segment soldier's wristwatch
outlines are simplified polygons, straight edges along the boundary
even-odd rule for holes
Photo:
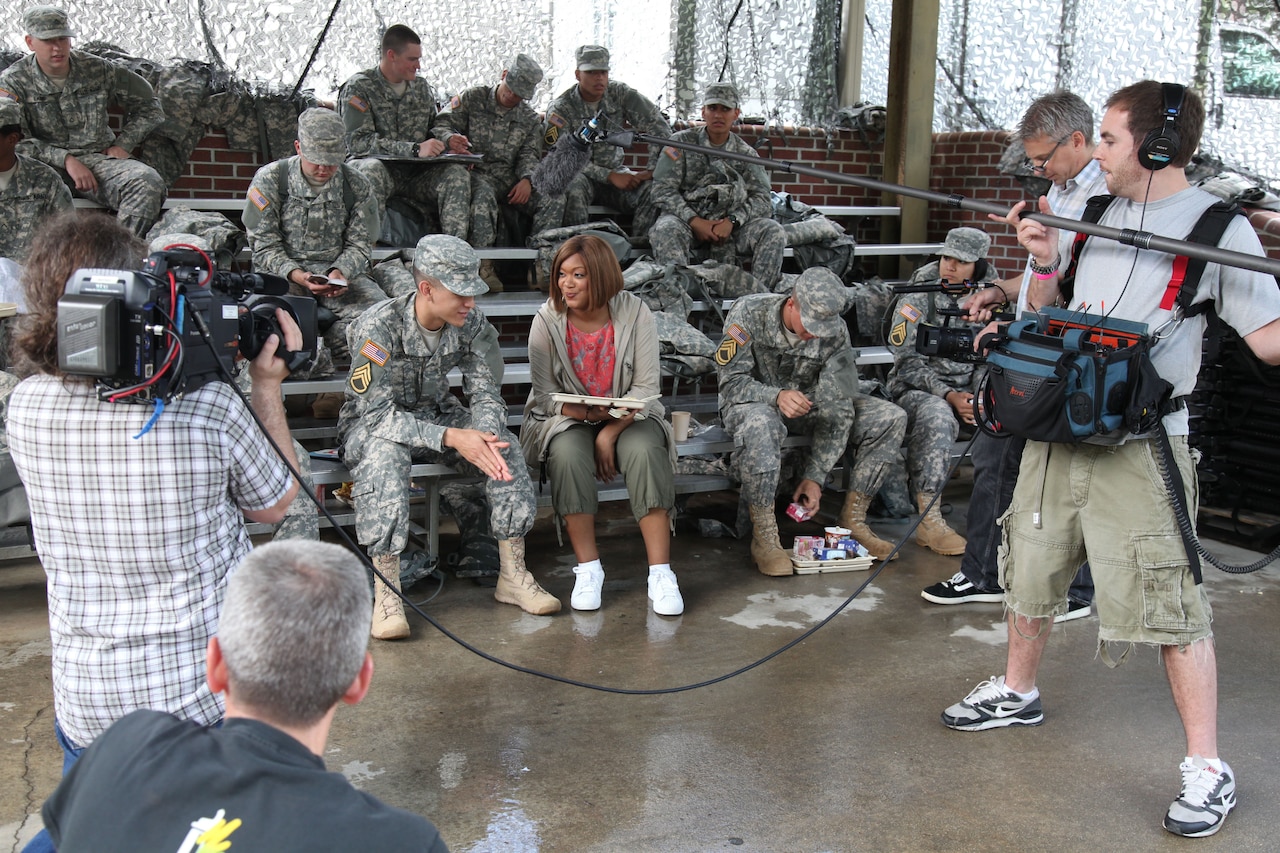
[[[736,230],[741,225],[740,221],[735,215],[731,214],[727,216],[728,220]]]

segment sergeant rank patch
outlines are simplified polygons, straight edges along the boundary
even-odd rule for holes
[[[364,394],[368,389],[371,383],[372,375],[372,367],[370,362],[365,362],[352,370],[349,381],[350,388],[358,394]]]
[[[893,326],[888,337],[888,342],[894,346],[902,346],[906,341],[907,337],[906,326],[905,322],[900,321]]]

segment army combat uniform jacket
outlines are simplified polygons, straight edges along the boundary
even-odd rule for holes
[[[465,409],[456,396],[450,392],[448,373],[456,367],[463,377],[463,394],[469,404],[473,428],[497,434],[504,433],[508,409],[500,394],[500,354],[496,332],[479,310],[471,310],[461,328],[446,324],[434,355],[428,352],[414,312],[415,293],[384,301],[366,312],[348,329],[348,343],[352,356],[352,365],[339,425],[345,458],[350,464],[362,457],[365,439],[374,437],[417,449],[444,450],[443,439],[449,418]]]
[[[71,208],[73,203],[70,191],[57,173],[45,164],[23,155],[17,155],[17,164],[6,187],[0,193],[0,255],[22,263],[27,256],[34,233],[47,217]]]
[[[452,134],[460,133],[469,139],[473,153],[484,155],[484,160],[474,168],[489,178],[497,189],[504,193],[519,180],[531,177],[542,155],[542,124],[536,113],[524,101],[508,110],[497,103],[495,86],[482,86],[472,88],[452,98],[447,108],[436,117],[434,134],[447,145]]]
[[[427,82],[419,77],[409,80],[404,95],[398,95],[378,67],[356,73],[344,83],[338,95],[339,108],[347,133],[347,147],[351,158],[379,156],[416,157],[419,143],[432,137],[432,126],[437,114],[436,95]]]
[[[894,364],[889,379],[889,392],[896,399],[909,390],[919,390],[940,397],[957,390],[974,390],[976,363],[918,354],[915,347],[921,323],[939,324],[943,318],[936,309],[954,307],[957,301],[946,293],[904,293],[894,305],[889,321],[888,343],[894,353]],[[937,284],[940,280],[939,263],[935,261],[917,270],[910,279],[910,285]],[[997,276],[993,267],[988,264],[988,272],[981,282],[986,283],[995,281]],[[952,318],[951,325],[957,328],[966,327],[963,318]]]
[[[63,169],[67,155],[99,154],[113,144],[132,152],[152,130],[164,122],[164,114],[151,86],[140,75],[93,55],[72,50],[70,60],[70,74],[63,89],[56,87],[40,69],[33,53],[26,56],[0,73],[0,96],[15,99],[23,108],[22,129],[25,137],[19,150],[53,167]],[[119,105],[124,111],[124,122],[118,134],[109,125],[108,108]]]
[[[261,271],[284,277],[297,267],[321,275],[336,267],[349,280],[367,273],[373,240],[378,231],[376,207],[367,180],[346,166],[339,168],[332,178],[319,188],[313,187],[303,176],[298,155],[263,166],[256,174],[249,189],[243,220],[252,248],[254,266]]]
[[[667,147],[663,149],[654,173],[652,200],[665,213],[672,215],[686,223],[696,217],[719,219],[733,215],[744,225],[754,220],[772,218],[770,186],[765,170],[760,166],[712,157],[696,152]],[[712,147],[704,128],[679,131],[671,139]],[[736,134],[731,133],[722,149],[728,152],[755,155],[755,150]]]
[[[737,299],[725,320],[725,335],[717,351],[719,407],[728,424],[734,405],[760,402],[774,408],[779,391],[790,389],[802,391],[826,416],[836,410],[847,409],[847,418],[837,417],[831,420],[843,422],[845,428],[814,434],[804,477],[822,484],[845,451],[853,418],[853,397],[858,391],[857,367],[847,330],[843,329],[838,337],[816,338],[793,345],[788,340],[781,319],[781,310],[788,296],[775,294],[753,294]]]
[[[573,133],[582,127],[585,121],[594,117],[598,111],[603,111],[601,122],[605,130],[621,130],[625,123],[634,129],[653,136],[670,137],[672,132],[668,122],[653,102],[626,84],[610,80],[601,101],[592,105],[585,103],[576,84],[556,98],[547,109],[544,141],[548,147],[554,145],[562,133]],[[607,184],[609,175],[621,167],[624,156],[621,147],[605,144],[591,146],[589,162],[581,172],[595,184]],[[651,146],[651,154],[647,169],[655,169],[658,146]]]

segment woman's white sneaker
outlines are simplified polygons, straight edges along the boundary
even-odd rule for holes
[[[571,606],[574,610],[585,611],[591,611],[598,610],[601,606],[601,593],[605,574],[601,568],[593,567],[584,567],[580,565],[573,569],[576,576],[575,585],[571,595]]]
[[[653,611],[659,615],[670,616],[682,615],[684,608],[684,603],[674,573],[668,568],[651,568],[648,579],[648,596],[652,603]]]

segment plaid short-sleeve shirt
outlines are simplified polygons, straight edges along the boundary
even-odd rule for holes
[[[36,375],[21,382],[10,397],[8,423],[12,457],[27,490],[37,551],[47,575],[56,718],[74,745],[86,746],[113,721],[140,707],[161,710],[208,725],[222,717],[221,703],[204,682],[204,657],[208,638],[215,633],[228,575],[251,548],[241,511],[273,507],[290,487],[290,476],[233,390],[214,382],[169,405],[148,433],[133,439],[153,413],[151,407],[100,402],[91,386],[65,384],[54,376]]]

